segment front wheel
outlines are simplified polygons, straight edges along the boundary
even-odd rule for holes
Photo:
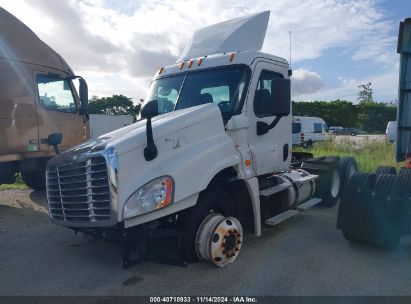
[[[243,235],[241,224],[236,218],[232,216],[234,213],[233,201],[230,195],[226,191],[215,188],[210,188],[201,194],[196,205],[184,211],[182,215],[182,220],[184,228],[187,232],[187,234],[183,241],[183,253],[185,258],[190,261],[206,260],[221,268],[230,263],[234,262],[240,252]]]

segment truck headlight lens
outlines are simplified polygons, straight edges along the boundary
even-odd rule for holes
[[[173,195],[173,181],[171,177],[167,176],[163,176],[151,181],[132,194],[126,202],[123,212],[123,218],[125,219],[129,218],[146,213],[166,207],[172,203]]]

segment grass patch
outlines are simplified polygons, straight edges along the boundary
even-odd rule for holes
[[[0,187],[0,191],[2,190],[13,189],[26,190],[30,188],[22,181],[20,173],[16,178],[16,183],[12,184],[1,184]]]
[[[354,141],[348,139],[337,140],[333,139],[326,141],[315,143],[312,148],[308,149],[296,148],[295,151],[301,151],[313,153],[315,157],[336,155],[339,156],[351,156],[355,158],[357,162],[359,171],[364,172],[375,172],[376,168],[383,165],[395,167],[398,171],[400,167],[402,167],[403,163],[396,163],[394,155],[394,145],[380,140],[371,140],[366,137],[361,145],[356,145]]]

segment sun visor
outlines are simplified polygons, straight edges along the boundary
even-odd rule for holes
[[[195,31],[193,35],[177,62],[203,56],[228,52],[257,51],[261,49],[264,41],[270,14],[270,11],[265,11],[260,13],[234,19],[212,25]]]

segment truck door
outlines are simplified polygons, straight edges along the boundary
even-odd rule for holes
[[[36,106],[40,147],[40,151],[50,151],[50,153],[54,153],[52,148],[47,143],[48,136],[53,133],[63,133],[63,140],[60,146],[61,150],[67,149],[82,142],[86,139],[85,132],[85,124],[83,116],[79,114],[79,107],[78,98],[73,85],[72,81],[64,77],[53,74],[48,74],[37,72],[34,78],[36,82],[37,94]]]
[[[291,157],[290,157],[292,141],[292,121],[291,114],[285,117],[281,117],[276,125],[263,135],[257,135],[257,122],[263,122],[270,124],[277,118],[272,114],[273,108],[271,102],[271,94],[276,94],[272,89],[272,80],[280,78],[284,78],[287,72],[287,68],[279,66],[266,62],[258,62],[255,68],[254,74],[250,88],[247,106],[247,111],[250,122],[249,135],[248,133],[249,144],[253,157],[253,169],[257,175],[261,175],[277,171],[286,170],[289,166]],[[273,71],[274,67],[278,68],[278,71]]]

